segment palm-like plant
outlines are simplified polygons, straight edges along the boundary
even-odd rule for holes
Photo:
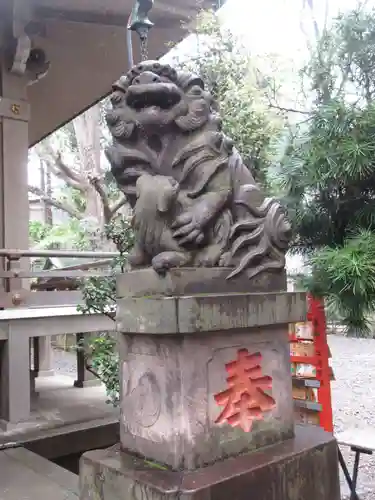
[[[315,96],[314,108],[306,120],[290,131],[273,177],[279,195],[284,198],[295,233],[291,251],[308,255],[313,271],[307,283],[310,290],[327,298],[327,302],[334,305],[348,326],[357,333],[368,331],[368,315],[375,307],[375,95],[374,77],[375,57],[375,11],[368,13],[357,10],[338,18],[331,29],[323,33],[316,50],[305,70]]]
[[[370,231],[360,231],[359,235],[347,239],[343,247],[331,248],[325,248],[316,252],[311,259],[313,274],[306,284],[311,291],[317,296],[321,295],[326,298],[327,305],[337,311],[340,317],[344,319],[350,333],[359,336],[370,332],[371,323],[370,318],[375,309],[375,234]]]
[[[365,108],[351,106],[341,101],[332,101],[329,105],[321,106],[312,114],[308,130],[291,137],[289,148],[275,172],[277,177],[278,187],[284,196],[295,231],[295,237],[291,250],[308,254],[318,248],[325,246],[341,246],[358,228],[375,230],[375,103]]]

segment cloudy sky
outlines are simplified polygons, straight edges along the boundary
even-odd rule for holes
[[[248,0],[228,0],[221,12],[224,18],[233,31],[242,36],[244,41],[249,48],[257,52],[279,52],[285,54],[293,54],[304,42],[304,37],[300,28],[300,23],[303,18],[308,25],[308,20],[302,13],[304,0],[264,0],[260,1]],[[328,18],[335,17],[338,13],[356,7],[358,0],[322,0],[314,0],[314,10],[318,23],[323,25],[326,12],[326,6],[328,3]],[[375,6],[375,0],[361,1],[368,7]]]

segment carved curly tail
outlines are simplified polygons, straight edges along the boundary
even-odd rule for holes
[[[285,254],[287,250],[291,234],[291,227],[287,221],[282,207],[273,198],[266,198],[260,206],[254,206],[250,195],[247,201],[241,196],[233,203],[241,206],[242,210],[245,208],[245,215],[233,226],[230,237],[231,247],[231,265],[236,267],[228,277],[230,279],[245,271],[250,279],[262,272],[277,269],[283,269],[285,266]],[[242,196],[246,190],[241,192]]]

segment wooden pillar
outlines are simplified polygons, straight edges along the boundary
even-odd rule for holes
[[[29,245],[28,225],[29,221],[28,180],[28,134],[29,106],[26,97],[26,78],[14,75],[6,71],[3,65],[0,69],[0,247],[10,249],[27,249]],[[21,267],[27,270],[27,262],[21,262]],[[20,284],[15,284],[13,279],[13,285],[20,286]]]
[[[77,378],[74,382],[74,387],[79,388],[91,387],[101,385],[101,381],[92,373],[86,369],[84,349],[77,349],[76,357],[77,363]],[[84,346],[87,342],[90,336],[88,333],[86,336],[82,332],[76,335],[77,345]]]
[[[40,336],[32,338],[33,348],[33,372],[34,378],[41,377],[47,377],[55,375],[53,368],[53,351],[51,337],[38,337]]]
[[[0,364],[1,368],[0,375],[0,428],[3,422],[8,423],[16,423],[29,418],[30,414],[30,355],[29,338],[15,331],[10,326],[8,329],[8,340],[1,343],[0,352]]]
[[[27,249],[29,244],[28,229],[29,214],[28,193],[28,131],[29,107],[26,97],[26,78],[10,74],[5,68],[4,62],[0,61],[0,247],[10,249]],[[8,340],[3,342],[0,352],[0,418],[9,422],[17,422],[29,417],[30,409],[30,357],[29,340],[16,335],[9,329]],[[21,286],[20,280],[13,280],[7,290],[14,290]],[[28,261],[20,263],[22,268],[27,269]],[[0,280],[2,290],[6,290],[4,280]],[[4,269],[3,261],[0,268]]]
[[[15,249],[24,249],[28,248],[29,239],[28,232],[29,213],[28,190],[28,133],[29,105],[26,99],[26,80],[18,76],[12,75],[4,70],[0,74],[0,139],[1,143],[0,156],[0,188],[1,203],[0,207],[1,227],[0,241],[3,247]]]
[[[42,377],[53,376],[55,373],[53,367],[53,351],[51,337],[39,337],[39,368],[37,376]]]

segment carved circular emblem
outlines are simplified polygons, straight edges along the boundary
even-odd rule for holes
[[[136,387],[132,390],[130,395],[133,408],[133,417],[138,424],[143,427],[150,427],[155,424],[159,417],[161,409],[161,393],[159,385],[154,374],[150,372],[145,372],[140,378]]]

